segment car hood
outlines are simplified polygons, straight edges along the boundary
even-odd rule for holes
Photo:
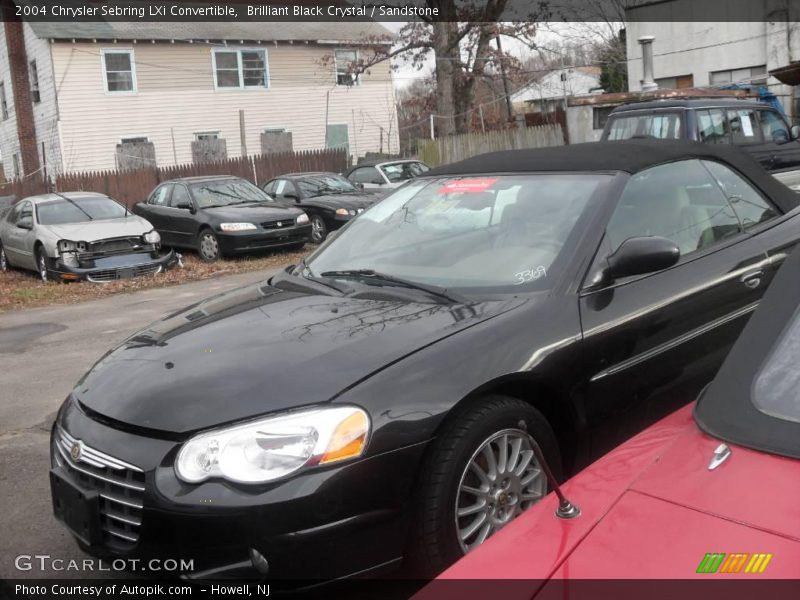
[[[228,206],[200,209],[203,213],[222,222],[228,221],[233,222],[257,222],[261,220],[273,218],[295,218],[304,211],[293,207],[287,207],[277,203],[265,203],[251,203]]]
[[[49,231],[57,238],[66,240],[92,242],[110,238],[142,235],[152,230],[152,225],[145,219],[131,213],[126,217],[115,219],[99,220],[82,223],[51,225],[42,225],[43,228]]]
[[[404,357],[435,342],[519,305],[519,300],[481,302],[471,306],[422,303],[392,300],[318,295],[278,289],[264,282],[215,296],[164,318],[132,337],[106,355],[86,374],[73,391],[75,398],[88,409],[123,424],[175,433],[186,433],[271,412],[329,401],[345,390]]]
[[[770,577],[796,576],[800,557],[800,507],[795,499],[800,495],[800,461],[770,455],[731,445],[732,455],[714,471],[707,468],[719,441],[700,432],[692,420],[690,405],[636,436],[586,469],[563,486],[564,493],[583,511],[575,520],[560,520],[553,515],[558,501],[552,494],[443,574],[446,579],[476,578],[529,580],[537,586],[526,591],[526,599],[546,579],[621,579],[634,578],[683,579],[709,575],[696,572],[706,553],[773,553],[768,572]]]

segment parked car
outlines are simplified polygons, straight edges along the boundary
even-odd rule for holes
[[[352,168],[344,174],[349,180],[365,189],[392,189],[404,184],[409,180],[419,176],[430,170],[430,167],[421,161],[404,159],[405,160],[390,160],[364,161]]]
[[[283,206],[247,180],[231,176],[181,178],[165,182],[156,187],[145,202],[137,203],[133,210],[153,223],[166,246],[195,249],[203,261],[212,262],[224,256],[277,248],[301,249],[309,239],[312,230],[308,216],[298,208]]]
[[[300,263],[260,283],[219,295],[172,314],[122,343],[86,374],[59,410],[52,436],[57,513],[88,552],[96,554],[182,556],[195,558],[193,578],[218,578],[245,570],[272,578],[324,578],[380,572],[406,559],[423,572],[439,571],[543,498],[548,487],[532,448],[538,443],[557,478],[572,475],[614,445],[689,401],[711,379],[784,258],[800,237],[798,197],[737,149],[691,143],[636,141],[491,153],[433,170],[384,198]],[[488,497],[507,498],[489,521],[478,521]],[[484,217],[466,226],[466,209]],[[90,504],[97,489],[106,500]]]
[[[89,192],[65,192],[28,197],[20,201],[0,219],[0,270],[5,271],[11,266],[37,271],[41,280],[106,282],[135,276],[157,274],[175,264],[178,259],[174,251],[162,252],[158,233],[148,221],[131,213],[126,207],[105,195]]]
[[[580,516],[562,520],[554,513],[559,501],[552,494],[481,548],[461,559],[442,575],[442,579],[514,580],[521,597],[531,598],[550,593],[559,579],[660,579],[660,586],[671,581],[717,576],[750,579],[757,577],[797,579],[800,562],[800,409],[797,399],[800,380],[796,366],[800,358],[800,252],[795,251],[783,266],[711,384],[703,391],[693,411],[688,405],[630,440],[563,485],[563,494],[579,508]],[[417,597],[433,597],[436,584]],[[673,596],[661,588],[663,597]]]
[[[602,141],[620,140],[643,136],[661,139],[687,139],[712,144],[727,144],[736,146],[751,154],[769,171],[800,168],[800,126],[791,127],[781,113],[768,104],[752,100],[711,98],[707,99],[680,99],[658,100],[625,104],[611,111],[602,134]]]
[[[288,205],[295,205],[305,211],[309,217],[312,229],[311,240],[317,244],[325,240],[329,232],[338,229],[377,201],[383,195],[379,190],[365,191],[355,187],[349,180],[338,174],[323,172],[285,174],[268,182],[261,188],[278,201]]]

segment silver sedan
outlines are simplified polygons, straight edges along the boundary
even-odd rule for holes
[[[126,207],[105,195],[89,192],[69,192],[48,194],[26,198],[18,202],[0,218],[0,271],[5,271],[12,266],[36,271],[42,280],[106,282],[141,275],[159,273],[177,262],[178,258],[174,251],[161,252],[159,235],[148,221],[130,212]]]

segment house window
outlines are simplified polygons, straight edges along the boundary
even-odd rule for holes
[[[212,55],[215,81],[215,87],[225,89],[262,88],[269,88],[267,53],[265,49],[226,50],[214,50]]]
[[[0,82],[0,112],[2,115],[2,120],[8,120],[9,116],[7,99],[4,82]]]
[[[107,93],[131,93],[136,92],[136,80],[134,54],[133,50],[115,50],[102,50],[102,58],[105,89]]]
[[[605,126],[609,115],[614,107],[612,106],[602,106],[600,107],[593,107],[593,129],[598,130],[602,130]]]
[[[359,75],[356,71],[358,64],[358,54],[356,50],[350,49],[336,49],[335,54],[336,80],[337,85],[351,86],[359,84]]]
[[[13,165],[13,172],[15,178],[21,178],[21,171],[20,158],[19,154],[14,153],[12,157]]]
[[[195,132],[194,137],[196,141],[214,140],[219,139],[220,131],[208,131],[206,132]]]
[[[131,137],[125,137],[120,139],[120,144],[139,144],[148,143],[149,141],[148,137],[144,136],[133,136]]]
[[[730,84],[742,83],[765,84],[767,79],[767,72],[765,64],[759,66],[730,70],[710,72],[710,84],[714,86]]]
[[[30,89],[31,93],[32,103],[39,103],[41,99],[40,94],[38,71],[37,64],[35,60],[29,62]]]
[[[693,76],[694,75],[690,74],[686,75],[672,77],[658,78],[654,80],[660,89],[684,89],[694,87]]]

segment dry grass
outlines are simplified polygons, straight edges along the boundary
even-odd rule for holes
[[[135,278],[104,284],[78,282],[65,284],[52,282],[42,283],[35,272],[15,269],[0,274],[0,312],[52,305],[76,303],[118,294],[134,292],[146,289],[176,285],[230,274],[262,270],[271,271],[296,263],[314,249],[309,245],[301,252],[276,252],[265,255],[239,257],[209,264],[202,261],[193,252],[183,252],[183,269],[177,266],[159,275]]]

